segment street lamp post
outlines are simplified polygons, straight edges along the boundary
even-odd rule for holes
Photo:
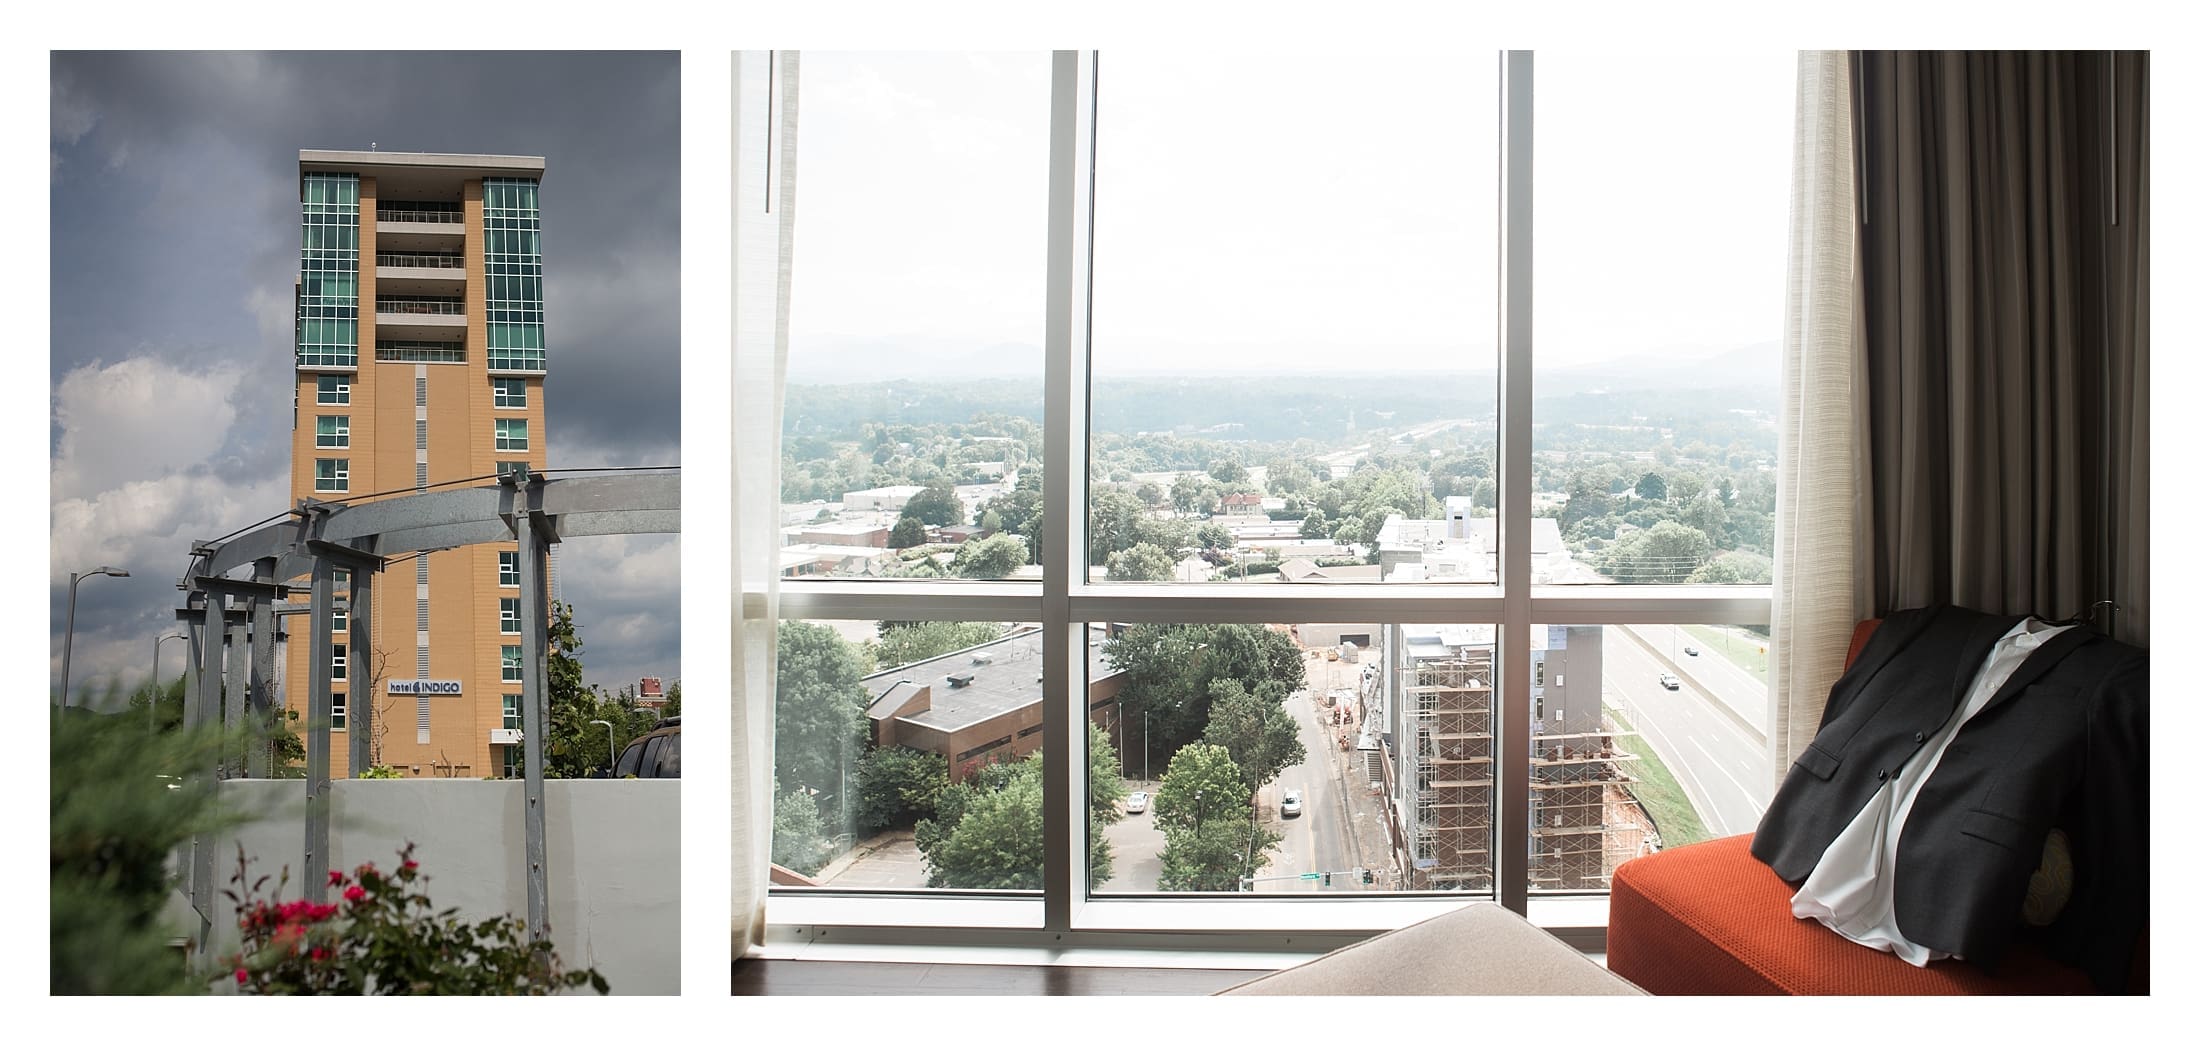
[[[148,696],[148,712],[149,732],[157,728],[158,719],[157,712],[157,705],[160,695],[158,668],[159,654],[161,645],[170,639],[186,639],[187,635],[183,633],[170,633],[157,636],[155,644],[155,653],[153,662],[152,681]]]
[[[600,720],[591,720],[589,725],[602,725],[606,727],[609,747],[607,754],[607,779],[615,770],[617,751],[615,740],[615,728],[611,722]]]
[[[65,630],[61,682],[61,701],[63,709],[69,706],[69,683],[71,654],[73,643],[73,621],[77,585],[82,579],[93,576],[129,577],[128,571],[109,566],[100,566],[88,572],[70,574],[69,592]]]

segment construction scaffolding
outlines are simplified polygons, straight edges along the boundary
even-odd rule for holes
[[[1398,655],[1388,668],[1399,722],[1386,724],[1397,767],[1395,779],[1385,772],[1398,859],[1408,889],[1494,892],[1495,731],[1494,645],[1449,643],[1433,656],[1407,656],[1404,642],[1394,643]],[[1626,767],[1640,757],[1613,744],[1622,735],[1595,705],[1599,667],[1585,662],[1589,707],[1571,724],[1560,714],[1546,723],[1539,685],[1529,753],[1529,884],[1535,891],[1606,890],[1616,865],[1658,846],[1655,827],[1633,797]],[[1548,727],[1593,724],[1591,729],[1551,733]]]
[[[1412,783],[1413,816],[1404,833],[1410,847],[1409,882],[1418,889],[1451,889],[1481,892],[1493,889],[1492,862],[1495,713],[1491,650],[1473,648],[1454,658],[1401,663],[1402,706],[1410,717],[1399,734],[1406,760],[1402,778]]]
[[[1612,869],[1643,851],[1650,828],[1625,786],[1633,781],[1621,766],[1640,757],[1614,747],[1616,733],[1606,721],[1599,731],[1538,736],[1531,741],[1529,878],[1531,888],[1541,890],[1609,890]]]

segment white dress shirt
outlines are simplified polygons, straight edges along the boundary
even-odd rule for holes
[[[1906,940],[1897,927],[1893,904],[1897,844],[1916,796],[1963,725],[1983,707],[2034,650],[2073,625],[2052,626],[2028,616],[1996,641],[1956,715],[1926,742],[1908,768],[1887,780],[1827,849],[1790,904],[1795,918],[1818,920],[1850,940],[1893,954],[1918,967],[1950,955]]]

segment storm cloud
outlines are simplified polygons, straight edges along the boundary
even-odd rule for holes
[[[156,634],[170,630],[191,540],[219,537],[285,510],[292,403],[291,286],[298,268],[297,153],[301,148],[540,155],[548,161],[542,192],[549,373],[546,386],[550,468],[679,464],[679,59],[674,53],[353,53],[55,54],[51,66],[51,650],[57,674],[70,572],[117,565],[133,576],[89,579],[79,586],[71,685],[78,693],[145,679]],[[579,539],[558,553],[559,593],[577,606],[588,679],[613,689],[643,675],[680,676],[678,537]],[[180,654],[170,643],[163,676],[176,673]]]

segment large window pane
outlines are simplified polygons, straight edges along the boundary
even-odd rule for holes
[[[1480,724],[1450,722],[1451,734],[1478,733],[1475,751],[1446,752],[1471,768],[1472,794],[1458,792],[1451,781],[1423,780],[1419,791],[1399,789],[1400,772],[1415,780],[1433,754],[1401,752],[1393,728],[1394,682],[1383,673],[1396,626],[1368,623],[1243,625],[1150,623],[1112,626],[1089,654],[1095,720],[1120,756],[1123,800],[1112,817],[1096,817],[1090,829],[1107,840],[1112,876],[1091,886],[1100,893],[1353,893],[1428,887],[1405,879],[1418,839],[1436,847],[1434,814],[1415,805],[1447,788],[1444,845],[1473,855],[1453,859],[1445,885],[1487,890],[1490,810],[1487,657],[1481,659],[1471,702]],[[1096,742],[1094,766],[1107,765]],[[1471,883],[1466,862],[1481,870]]]
[[[1778,441],[1776,426],[1795,68],[1793,51],[1680,57],[1668,52],[1591,54],[1561,50],[1536,55],[1534,512],[1548,519],[1533,536],[1537,583],[1769,583]]]
[[[1046,53],[810,53],[802,54],[800,213],[794,249],[802,270],[793,284],[784,436],[782,573],[790,577],[1036,579],[1040,552],[1041,376],[1044,364],[1049,65]]]
[[[1765,732],[1770,719],[1766,668],[1771,639],[1766,626],[1629,624],[1570,629],[1575,632],[1601,631],[1605,667],[1601,687],[1608,724],[1617,731],[1615,746],[1637,757],[1624,767],[1629,789],[1655,824],[1651,845],[1670,846],[1753,831],[1770,797],[1773,777],[1767,763]]]
[[[1042,888],[1043,858],[1041,759],[1045,730],[1039,670],[1042,633],[1036,626],[991,622],[784,621],[779,627],[773,856],[780,885],[876,890],[956,889],[1035,890]]]
[[[1100,60],[1095,185],[1092,340],[1091,576],[1114,581],[1277,581],[1288,571],[1374,565],[1391,521],[1440,521],[1453,497],[1464,515],[1491,516],[1495,501],[1497,109],[1494,51],[1421,61],[1341,62],[1334,57],[1108,53]],[[1480,563],[1457,580],[1492,580]],[[1374,580],[1370,571],[1345,572],[1344,580]]]

